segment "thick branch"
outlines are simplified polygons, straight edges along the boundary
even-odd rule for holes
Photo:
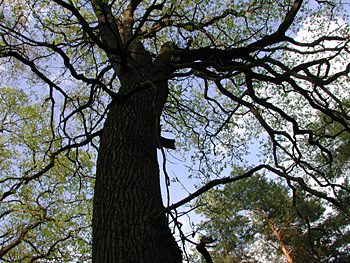
[[[83,29],[91,39],[95,43],[100,47],[105,50],[111,52],[111,51],[114,53],[118,53],[118,49],[116,49],[113,47],[111,47],[102,42],[99,38],[93,31],[86,20],[74,6],[67,3],[67,2],[60,0],[52,0],[56,3],[66,9],[70,11],[78,20]]]
[[[278,28],[276,32],[266,36],[259,40],[245,47],[226,49],[225,50],[214,48],[208,47],[191,50],[185,49],[181,49],[173,50],[172,54],[174,58],[179,58],[180,63],[174,65],[180,68],[184,68],[188,67],[190,63],[194,63],[196,61],[200,61],[205,62],[205,66],[214,66],[219,63],[223,66],[228,63],[235,59],[244,59],[248,57],[252,53],[262,49],[268,46],[277,44],[288,39],[285,34],[292,24],[303,2],[302,0],[295,0],[295,1],[290,11],[286,15],[283,21]]]
[[[126,51],[123,45],[120,29],[117,22],[115,17],[112,12],[111,7],[107,3],[107,1],[99,0],[91,0],[95,14],[98,20],[101,37],[103,42],[107,45],[108,49],[106,52],[110,59],[114,68],[119,75],[126,69],[127,65],[126,61],[128,56]],[[114,49],[117,52],[113,52]]]
[[[11,250],[17,246],[21,243],[22,243],[24,238],[25,238],[29,231],[35,228],[44,222],[40,221],[38,221],[33,224],[26,227],[24,229],[18,236],[18,237],[9,244],[0,249],[0,259],[4,259],[2,258]]]
[[[200,239],[200,243],[196,246],[197,251],[202,254],[206,262],[207,263],[213,263],[212,257],[211,256],[209,252],[206,248],[206,244],[207,245],[214,242],[213,238],[205,236]]]

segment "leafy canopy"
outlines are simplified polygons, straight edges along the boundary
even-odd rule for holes
[[[95,154],[111,102],[126,97],[144,87],[144,80],[133,79],[135,90],[126,94],[121,85],[130,71],[139,71],[145,60],[164,69],[171,69],[166,77],[169,84],[169,96],[162,113],[162,131],[169,133],[176,139],[177,155],[186,158],[190,177],[198,180],[198,190],[187,198],[166,208],[164,212],[177,216],[176,209],[214,186],[247,178],[262,170],[282,179],[299,199],[308,194],[333,205],[348,214],[349,198],[348,173],[334,170],[342,160],[336,149],[346,153],[346,142],[343,150],[338,145],[347,140],[350,131],[348,110],[349,82],[349,1],[287,0],[174,1],[170,0],[157,1],[55,0],[0,0],[0,18],[1,140],[1,209],[1,257],[8,261],[62,260],[71,257],[88,257],[89,227]],[[237,173],[225,176],[232,164],[239,168]],[[189,235],[181,233],[182,240],[186,240]],[[53,218],[50,213],[63,215]]]

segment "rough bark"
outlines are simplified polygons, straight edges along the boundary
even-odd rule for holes
[[[156,81],[153,76],[160,76],[155,72],[156,66],[151,69],[143,69],[144,74],[140,74],[141,70],[130,69],[129,73],[122,78],[123,89],[126,94],[123,101],[113,102],[107,118],[101,139],[97,168],[94,202],[93,225],[93,263],[130,262],[162,262],[177,263],[182,261],[181,252],[171,233],[164,215],[159,219],[163,207],[160,189],[159,174],[157,159],[157,147],[159,143],[159,117],[167,95],[167,81]]]
[[[181,252],[171,233],[165,215],[159,216],[164,209],[160,189],[159,170],[157,160],[157,147],[160,147],[160,117],[168,92],[167,80],[170,69],[159,59],[152,61],[152,57],[137,40],[133,38],[133,12],[140,2],[133,0],[120,19],[116,19],[113,15],[110,7],[105,1],[97,0],[91,0],[98,19],[101,37],[107,47],[105,50],[121,83],[117,98],[111,103],[110,108],[101,137],[97,167],[94,198],[93,227],[93,249],[92,254],[94,263],[131,262],[149,262],[178,263],[182,261]]]

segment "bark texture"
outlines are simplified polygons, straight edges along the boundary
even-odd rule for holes
[[[165,216],[158,218],[159,213],[164,209],[160,191],[159,170],[157,160],[157,148],[159,141],[159,117],[167,96],[167,82],[158,80],[154,76],[160,76],[155,65],[151,68],[139,70],[133,68],[122,79],[123,90],[127,94],[121,102],[113,103],[107,118],[101,139],[97,170],[94,201],[93,226],[93,263],[130,262],[147,262],[178,263],[182,261],[181,252],[170,231]]]
[[[99,23],[100,34],[110,61],[121,83],[117,98],[112,101],[101,137],[95,186],[93,221],[93,263],[127,262],[162,263],[180,263],[182,259],[182,254],[170,231],[166,217],[159,217],[163,207],[160,189],[159,170],[157,160],[157,146],[159,147],[160,117],[168,92],[167,80],[172,70],[167,64],[168,59],[165,54],[154,60],[133,35],[133,13],[140,1],[132,1],[120,19],[115,19],[109,6],[105,1],[97,0],[91,0]]]

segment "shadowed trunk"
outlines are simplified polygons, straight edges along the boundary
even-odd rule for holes
[[[101,140],[100,145],[95,188],[93,222],[93,263],[132,262],[147,262],[178,263],[182,261],[181,252],[171,233],[165,216],[157,218],[163,207],[160,189],[159,172],[157,160],[157,151],[159,131],[159,116],[167,96],[167,81],[159,82],[156,88],[152,81],[141,89],[126,96],[125,100],[113,104],[108,115]],[[127,77],[127,90],[138,85],[137,78]]]

